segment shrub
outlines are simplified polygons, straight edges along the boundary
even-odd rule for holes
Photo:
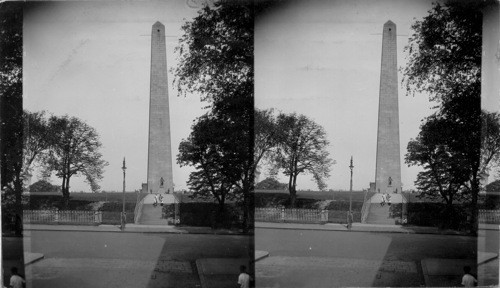
[[[122,212],[123,208],[123,204],[120,202],[107,202],[103,204],[100,210],[100,211],[117,212]],[[135,208],[135,203],[127,203],[126,201],[125,206],[125,211],[128,212],[127,215],[130,212],[134,212]]]
[[[329,210],[328,217],[328,222],[332,223],[347,224],[347,213],[348,209],[344,211],[339,211]],[[353,222],[361,222],[361,212],[359,211],[353,211]]]
[[[120,225],[121,223],[121,212],[106,211],[102,211],[102,224],[116,225]],[[132,212],[126,212],[126,223],[134,223],[134,213]]]
[[[199,226],[216,228],[221,227],[227,228],[238,227],[241,225],[240,220],[241,209],[238,209],[235,204],[229,204],[225,205],[224,215],[219,215],[219,207],[217,203],[197,202],[193,202],[189,203],[179,203],[180,217],[180,224],[188,226]]]
[[[452,211],[447,211],[445,203],[435,203],[422,202],[418,203],[407,203],[408,217],[408,224],[412,225],[437,227],[441,229],[453,229],[460,230],[465,229],[468,224],[467,221],[468,215],[467,206],[463,204],[455,204]]]

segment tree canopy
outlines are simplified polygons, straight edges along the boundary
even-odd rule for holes
[[[407,164],[421,166],[424,170],[418,173],[415,183],[416,187],[421,191],[422,196],[433,199],[440,198],[446,203],[451,212],[453,201],[458,198],[462,198],[470,194],[463,193],[470,179],[471,170],[470,163],[465,155],[458,149],[453,148],[456,137],[457,123],[444,118],[433,115],[426,119],[417,138],[411,140],[408,144],[407,152],[405,159]]]
[[[277,125],[279,133],[277,136],[278,142],[278,148],[273,157],[273,166],[281,171],[289,178],[288,187],[290,194],[290,203],[294,208],[296,197],[296,183],[298,175],[305,173],[311,173],[320,190],[327,189],[324,180],[330,176],[330,166],[335,163],[329,156],[328,148],[329,144],[325,130],[314,121],[303,115],[299,115],[295,113],[289,114],[280,113],[277,118]]]
[[[22,193],[22,136],[23,132],[22,115],[22,9],[22,3],[13,3],[5,2],[0,4],[0,116],[0,140],[1,160],[2,190],[6,187],[17,193]]]
[[[278,146],[278,138],[279,130],[277,124],[277,120],[272,109],[264,110],[255,109],[254,126],[254,162],[255,170],[257,170],[262,160],[269,160],[272,158],[273,152],[275,152]]]
[[[23,2],[1,2],[0,7],[0,168],[1,182],[2,198],[2,227],[5,231],[13,227],[16,234],[22,234],[21,220],[22,216],[22,198],[23,182],[22,171],[23,157],[22,153],[23,139],[22,94],[22,72]]]
[[[29,186],[29,192],[60,192],[62,187],[54,185],[49,182],[45,180],[40,180],[34,183]]]
[[[38,112],[31,112],[24,109],[23,116],[23,123],[24,127],[23,140],[23,175],[31,174],[33,168],[32,165],[43,159],[47,152],[50,146],[50,135],[52,132],[49,127],[48,120],[44,111]]]
[[[189,185],[199,193],[213,196],[221,203],[218,195],[240,194],[243,203],[245,228],[253,220],[247,221],[251,216],[253,181],[255,169],[253,160],[254,112],[253,100],[254,92],[253,40],[254,22],[253,1],[218,1],[211,6],[205,5],[193,20],[185,23],[182,28],[184,33],[176,50],[179,58],[179,65],[174,69],[175,77],[174,82],[180,95],[194,94],[200,96],[202,100],[208,103],[209,112],[196,120],[190,136],[182,142],[179,148],[178,162],[182,165],[193,165],[197,170],[190,175]],[[206,174],[212,170],[219,171],[215,180],[219,181],[219,186],[207,187],[209,178]],[[208,130],[203,131],[199,128],[205,126]],[[219,134],[224,131],[226,139]],[[202,146],[207,150],[201,151]],[[229,172],[228,167],[232,167]]]
[[[255,189],[262,190],[287,190],[288,186],[288,184],[286,183],[280,183],[277,179],[270,177],[267,178],[261,181],[255,185]]]
[[[408,145],[407,164],[424,166],[424,172],[419,173],[416,184],[429,192],[440,189],[439,183],[443,184],[451,191],[441,195],[446,202],[449,198],[442,196],[465,192],[470,195],[470,212],[472,225],[477,225],[477,199],[480,188],[481,158],[481,147],[482,143],[481,128],[482,119],[480,106],[481,86],[481,65],[482,9],[487,1],[448,1],[443,4],[435,3],[427,16],[412,25],[413,33],[405,50],[408,54],[408,65],[403,69],[404,75],[403,81],[409,95],[420,91],[428,95],[430,100],[437,103],[437,111],[426,119],[416,140],[412,140]],[[447,129],[440,132],[436,127]],[[441,180],[436,182],[438,175]]]
[[[46,171],[50,174],[53,170],[56,176],[62,179],[62,183],[61,187],[64,198],[69,201],[70,178],[75,175],[81,175],[85,176],[92,189],[98,189],[97,182],[102,178],[103,168],[109,164],[102,159],[102,155],[99,151],[102,145],[95,129],[76,117],[71,117],[66,115],[61,117],[55,116],[51,116],[48,122],[51,132],[49,140],[51,144],[46,162]]]
[[[199,15],[193,20],[183,25],[184,33],[180,40],[180,45],[176,48],[180,62],[175,71],[178,92],[184,95],[188,92],[198,93],[204,101],[210,102],[220,108],[233,103],[223,103],[229,101],[247,102],[253,104],[254,63],[254,44],[253,40],[254,29],[253,1],[240,1],[233,3],[229,1],[217,1],[215,7],[205,6],[199,11]],[[253,105],[250,109],[253,113]]]
[[[423,92],[429,93],[430,99],[444,103],[468,90],[467,97],[479,97],[479,92],[481,77],[481,57],[482,15],[481,10],[484,5],[483,1],[449,1],[444,4],[434,3],[428,15],[421,20],[414,23],[411,27],[413,31],[405,50],[408,54],[408,64],[404,69],[404,79],[408,93]]]
[[[205,115],[199,119],[192,127],[192,131],[188,139],[182,141],[179,147],[178,162],[181,166],[189,165],[194,167],[196,171],[191,173],[189,179],[188,184],[194,192],[194,196],[205,198],[215,197],[220,205],[220,210],[223,210],[226,199],[233,199],[239,196],[235,192],[236,184],[240,179],[239,171],[241,171],[238,155],[227,153],[233,145],[231,135],[226,122]]]

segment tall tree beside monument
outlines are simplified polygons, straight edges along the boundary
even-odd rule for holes
[[[22,197],[23,183],[22,172],[23,158],[22,151],[23,147],[22,86],[22,54],[23,48],[22,44],[23,32],[22,22],[23,20],[23,10],[22,3],[5,2],[0,4],[0,30],[1,34],[0,49],[0,144],[1,190],[6,194],[2,193],[2,207],[3,225],[12,225],[15,223],[6,223],[14,219],[22,219]],[[15,228],[17,234],[22,234],[21,222],[16,220],[17,224]],[[16,217],[6,217],[14,215]],[[19,255],[23,255],[21,250]]]
[[[279,133],[277,135],[278,148],[273,157],[272,165],[277,169],[282,171],[288,178],[288,188],[290,195],[290,203],[291,207],[295,207],[296,197],[296,187],[297,179],[300,174],[308,173],[312,175],[319,189],[323,191],[326,187],[324,180],[330,176],[330,166],[335,163],[329,156],[328,148],[329,142],[324,128],[304,115],[299,115],[295,113],[289,114],[280,113],[277,118],[277,125]]]
[[[411,27],[414,32],[406,49],[409,55],[409,61],[403,72],[405,76],[404,82],[409,94],[423,92],[429,95],[431,101],[438,103],[438,110],[433,117],[434,121],[452,122],[454,127],[449,137],[442,137],[435,140],[446,146],[457,156],[450,160],[455,164],[448,166],[452,169],[458,168],[467,170],[466,177],[460,188],[462,193],[470,193],[470,215],[472,231],[476,231],[477,225],[477,203],[480,186],[481,160],[481,111],[480,107],[481,87],[481,60],[482,10],[486,2],[480,1],[448,1],[444,5],[436,3],[423,20],[415,22]],[[409,149],[408,154],[414,153]]]
[[[238,154],[227,153],[230,151],[237,151],[229,146],[234,146],[235,137],[239,136],[234,130],[229,127],[227,122],[206,115],[197,119],[197,121],[192,127],[192,131],[189,137],[181,142],[179,148],[178,163],[182,166],[192,166],[197,170],[190,174],[189,179],[187,183],[193,192],[193,197],[205,199],[215,198],[219,206],[218,219],[222,220],[224,216],[226,200],[232,200],[241,198],[241,194],[238,185],[241,179],[239,174],[241,163]]]
[[[76,117],[62,116],[63,117],[51,116],[49,120],[49,126],[52,133],[49,140],[51,144],[46,162],[45,174],[49,175],[53,172],[62,180],[61,187],[62,192],[66,205],[69,201],[69,195],[70,181],[73,176],[82,175],[86,177],[87,181],[91,186],[96,184],[102,177],[103,169],[109,164],[102,159],[102,155],[100,149],[102,145],[96,130]]]
[[[176,76],[175,82],[180,95],[186,95],[193,92],[201,96],[202,100],[208,103],[210,110],[204,117],[225,123],[220,129],[227,129],[227,133],[234,142],[230,145],[220,145],[222,155],[238,158],[239,164],[233,172],[238,174],[237,193],[241,193],[244,212],[244,226],[248,227],[253,221],[251,215],[253,204],[252,194],[255,168],[253,161],[254,109],[253,101],[254,91],[254,5],[253,1],[239,1],[234,3],[230,1],[220,1],[215,3],[213,7],[205,6],[193,20],[186,23],[183,27],[184,33],[176,50],[179,56],[179,64],[174,71]],[[180,154],[178,158],[184,157]]]
[[[33,166],[40,163],[47,154],[47,152],[50,147],[50,135],[52,132],[49,127],[45,111],[35,112],[24,110],[23,115],[23,167],[23,175],[26,177],[30,177],[33,170]]]

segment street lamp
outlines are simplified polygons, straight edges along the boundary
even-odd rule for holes
[[[351,214],[352,208],[352,184],[353,170],[354,166],[353,165],[353,157],[351,156],[350,164],[349,169],[350,167],[350,200],[349,211]]]
[[[125,158],[124,156],[122,169],[123,171],[123,196],[122,207],[121,224],[121,229],[124,229],[125,225],[125,188],[125,181],[126,171]]]
[[[353,167],[354,169],[353,162],[353,157],[351,156],[350,164],[349,168],[350,168],[351,175],[350,176],[350,194],[349,192],[350,198],[349,205],[348,222],[348,228],[351,229],[353,220],[352,213],[352,185]]]

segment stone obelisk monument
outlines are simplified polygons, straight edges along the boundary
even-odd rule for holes
[[[168,88],[166,54],[165,31],[165,26],[158,21],[152,26],[151,45],[150,100],[149,123],[148,162],[147,188],[149,193],[173,193],[173,178],[171,148],[170,123],[169,110]]]
[[[376,192],[385,193],[401,193],[401,175],[400,152],[399,127],[398,98],[397,61],[396,26],[392,21],[388,21],[383,26],[382,49],[379,101],[376,166],[375,185]]]

